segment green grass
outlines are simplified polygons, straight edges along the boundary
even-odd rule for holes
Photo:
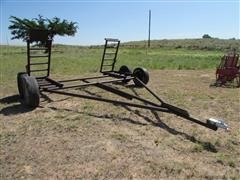
[[[194,50],[184,49],[155,48],[157,47],[147,50],[144,48],[131,48],[123,46],[120,47],[118,57],[118,61],[116,65],[116,71],[122,65],[128,65],[131,69],[141,66],[149,69],[211,69],[216,67],[220,60],[220,58],[224,53],[220,51]],[[100,67],[101,59],[103,51],[103,47],[92,47],[70,46],[56,45],[58,46],[53,47],[51,73],[54,75],[80,75],[84,73],[91,73],[98,72]],[[17,72],[25,71],[26,59],[26,47],[22,46],[1,46],[1,68],[0,66],[1,73],[0,77],[2,82],[15,79]]]
[[[156,48],[160,48],[158,47],[165,48],[172,48],[176,49],[183,48],[193,50],[217,50],[226,52],[234,48],[238,50],[239,52],[240,48],[240,40],[228,39],[221,39],[215,38],[212,38],[208,39],[173,39],[169,40],[165,39],[161,40],[152,40],[151,43],[151,47]],[[129,47],[142,47],[146,46],[147,42],[145,41],[134,41],[132,42],[124,43],[124,46]]]
[[[156,48],[148,50],[139,48],[140,49],[122,49],[122,51],[119,55],[119,63],[128,65],[133,68],[134,67],[141,66],[145,67],[149,69],[210,69],[215,68],[218,63],[222,53],[218,51],[206,51],[194,50],[178,49],[174,49]]]
[[[146,43],[145,41],[131,42],[121,44],[118,56],[118,61],[116,65],[116,70],[118,70],[121,65],[127,65],[132,69],[141,66],[147,68],[148,70],[155,69],[189,69],[193,70],[198,69],[214,69],[219,63],[221,57],[230,49],[235,48],[239,51],[240,44],[240,40],[203,39],[184,39],[182,40],[153,40],[151,44],[151,49],[145,49]],[[51,73],[58,76],[65,75],[80,75],[86,73],[93,73],[99,71],[103,50],[103,46],[92,46],[88,47],[59,45],[54,45],[52,53],[52,60]],[[25,71],[26,59],[26,46],[8,46],[0,45],[0,56],[1,60],[0,65],[0,76],[1,82],[4,82],[15,79],[17,72]]]

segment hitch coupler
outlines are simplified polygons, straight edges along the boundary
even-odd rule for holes
[[[221,128],[227,130],[229,130],[229,126],[222,120],[218,120],[213,118],[209,118],[208,120],[207,118],[207,124],[210,124],[216,126],[217,128]]]

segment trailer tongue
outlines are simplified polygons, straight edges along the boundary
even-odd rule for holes
[[[102,102],[111,103],[117,105],[124,105],[139,108],[170,113],[174,114],[192,122],[213,130],[217,130],[219,128],[228,129],[228,125],[224,121],[211,118],[208,119],[204,122],[190,116],[188,111],[172,105],[165,102],[146,85],[149,80],[149,75],[146,69],[142,68],[136,68],[133,72],[126,66],[121,66],[118,71],[115,70],[115,66],[120,43],[119,39],[105,39],[105,43],[100,70],[102,74],[101,76],[96,76],[57,81],[50,78],[51,44],[52,40],[48,38],[48,33],[46,32],[41,33],[41,37],[35,34],[40,30],[30,32],[29,40],[27,42],[27,60],[26,72],[19,72],[17,78],[18,86],[21,102],[25,105],[31,107],[37,107],[40,102],[40,92],[46,92],[94,100]],[[131,81],[134,81],[135,86],[143,88],[149,92],[160,103],[155,103],[147,99],[123,91],[109,85],[111,83],[121,82],[123,85]],[[67,91],[67,89],[72,89],[88,87],[93,86],[122,97],[126,99],[120,101],[120,100],[111,99],[90,95],[86,95]],[[46,41],[46,47],[32,47],[31,43],[35,41],[43,41],[45,37]],[[47,58],[47,62],[32,62],[34,58]],[[36,69],[37,66],[41,66],[46,64],[46,67],[42,69]],[[32,74],[38,72],[44,72],[47,74],[40,75]],[[41,54],[36,54],[36,51],[40,51]],[[35,69],[31,69],[34,65]]]

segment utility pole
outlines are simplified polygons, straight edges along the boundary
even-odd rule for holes
[[[148,36],[148,48],[150,48],[150,43],[151,29],[151,10],[149,10],[149,23]]]

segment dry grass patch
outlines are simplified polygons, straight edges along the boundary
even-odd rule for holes
[[[214,71],[184,71],[168,70],[160,71],[156,70],[150,72],[150,80],[149,87],[159,94],[165,101],[186,108],[193,115],[202,119],[211,117],[222,118],[230,125],[230,132],[220,131],[213,131],[199,126],[174,115],[164,113],[108,104],[87,100],[51,94],[46,94],[48,98],[42,98],[41,106],[33,110],[22,107],[18,101],[15,88],[9,88],[7,84],[0,92],[1,97],[0,104],[0,167],[0,174],[3,179],[125,179],[155,179],[164,178],[177,179],[197,178],[220,179],[239,178],[240,170],[240,138],[239,89],[229,88],[212,88],[208,86],[214,81]],[[114,95],[110,95],[101,90],[94,88],[88,88],[81,92],[86,94],[90,93],[106,97],[119,98]],[[126,88],[129,92],[151,98],[146,92],[141,89]]]

